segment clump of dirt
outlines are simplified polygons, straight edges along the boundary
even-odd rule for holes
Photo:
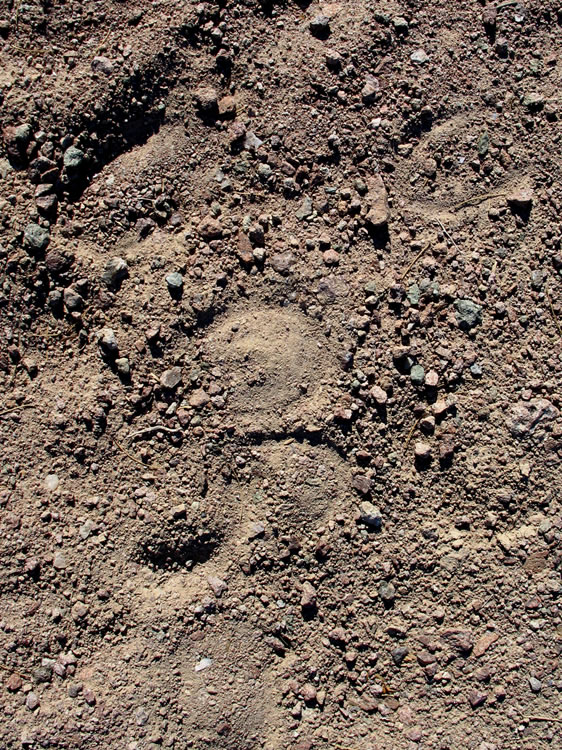
[[[543,749],[560,747],[561,617],[562,299],[560,116],[562,10],[557,2],[510,2],[234,0],[138,3],[8,0],[0,8],[0,437],[3,446],[0,485],[2,748],[77,748],[282,750]]]

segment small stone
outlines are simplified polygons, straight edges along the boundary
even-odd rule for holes
[[[399,647],[391,651],[391,656],[393,661],[396,666],[400,666],[406,657],[409,653],[409,649],[406,647]]]
[[[383,390],[379,385],[374,385],[370,392],[371,397],[378,405],[382,406],[386,404],[388,399],[388,396],[385,390]]]
[[[202,389],[196,389],[192,394],[189,400],[189,403],[193,408],[200,409],[207,405],[210,401],[210,396]]]
[[[59,477],[55,474],[50,474],[46,476],[44,484],[46,489],[51,492],[55,491],[58,487],[60,483]]]
[[[86,703],[90,706],[94,706],[96,703],[96,699],[94,694],[92,690],[88,688],[87,688],[83,690],[83,696]]]
[[[340,53],[335,50],[327,50],[326,53],[326,63],[329,68],[336,70],[340,68],[342,63],[342,57]]]
[[[439,376],[437,372],[431,369],[425,376],[425,383],[427,387],[433,388],[437,387],[439,380]]]
[[[239,144],[245,139],[246,135],[246,126],[242,122],[236,121],[229,126],[227,133],[228,137],[231,148],[233,148]]]
[[[338,252],[331,248],[323,252],[323,262],[328,266],[337,266],[340,260],[340,256]]]
[[[299,220],[303,220],[308,217],[312,216],[314,210],[312,201],[309,196],[305,196],[302,203],[296,212],[296,216]]]
[[[536,92],[531,92],[524,95],[522,102],[523,106],[532,111],[537,111],[541,109],[544,105],[544,97],[540,94]]]
[[[312,703],[316,701],[317,696],[317,692],[315,687],[311,683],[307,683],[300,689],[300,694],[303,700],[307,703]]]
[[[68,287],[64,290],[63,297],[64,303],[66,307],[69,312],[77,312],[82,311],[84,307],[85,301],[81,294],[73,287]]]
[[[14,673],[13,672],[8,679],[5,686],[9,692],[16,692],[22,688],[23,682],[20,676]]]
[[[352,487],[360,493],[360,494],[367,495],[371,492],[371,482],[369,478],[363,474],[355,474],[352,479]]]
[[[180,366],[176,366],[163,372],[160,378],[160,383],[163,389],[172,390],[176,388],[182,381],[182,370]]]
[[[455,299],[456,316],[459,327],[464,330],[469,330],[482,322],[482,307],[479,305],[468,299]]]
[[[115,257],[108,260],[105,266],[102,276],[102,282],[106,284],[109,288],[114,288],[118,286],[120,282],[128,276],[128,266],[125,260],[120,257]]]
[[[472,708],[474,709],[482,705],[486,702],[487,698],[487,694],[481,692],[476,689],[470,691],[468,696],[468,700]]]
[[[115,366],[117,371],[120,376],[124,378],[128,378],[131,372],[130,367],[130,360],[126,357],[120,357],[115,360]]]
[[[320,14],[310,21],[309,26],[310,32],[315,36],[319,38],[326,38],[330,33],[330,20],[328,16]]]
[[[370,180],[368,197],[370,208],[365,218],[368,225],[374,229],[378,229],[387,225],[390,217],[390,213],[387,190],[380,175],[376,175]]]
[[[27,709],[31,711],[36,710],[40,706],[40,702],[38,696],[31,690],[27,695],[25,703]]]
[[[473,656],[477,658],[481,656],[487,651],[489,647],[499,639],[499,634],[494,631],[485,634],[477,640],[473,650]]]
[[[63,158],[63,163],[65,168],[70,171],[77,171],[81,169],[85,162],[85,155],[82,150],[74,146],[70,146],[64,153]]]
[[[508,204],[516,209],[526,211],[532,207],[533,199],[533,192],[529,189],[523,188],[513,192],[508,195],[507,200]]]
[[[380,509],[375,506],[369,501],[364,501],[359,505],[360,515],[360,521],[377,530],[380,530],[382,523],[382,517]]]
[[[406,34],[409,30],[409,26],[408,21],[403,17],[400,16],[392,18],[392,22],[397,33]]]
[[[173,272],[164,277],[170,293],[177,293],[181,291],[183,287],[184,282],[183,277],[179,272]]]
[[[429,57],[424,50],[420,48],[412,53],[410,56],[410,60],[414,63],[419,65],[424,64],[429,61]]]
[[[195,91],[193,95],[196,106],[199,111],[206,116],[213,115],[218,113],[218,96],[216,90],[211,87],[200,87]]]
[[[315,609],[317,605],[317,593],[315,588],[307,580],[303,585],[300,604],[303,609]]]
[[[485,27],[492,29],[495,28],[497,20],[497,9],[495,5],[490,3],[483,9],[482,16],[482,21]]]
[[[98,342],[105,354],[112,355],[116,355],[118,351],[118,346],[115,334],[113,329],[107,327],[100,330],[97,335]]]
[[[197,231],[204,240],[209,241],[219,239],[221,238],[223,233],[222,226],[219,220],[211,216],[205,216],[197,227]]]
[[[410,371],[410,378],[413,385],[418,386],[423,385],[425,377],[425,370],[421,365],[417,364],[412,367]]]
[[[275,253],[271,259],[271,265],[275,271],[283,275],[288,275],[296,261],[294,254],[290,251],[286,251],[282,253]]]
[[[24,245],[29,249],[35,252],[41,252],[45,250],[49,243],[50,239],[49,231],[35,223],[29,223],[24,230]]]
[[[62,551],[58,550],[55,554],[53,560],[53,565],[55,569],[60,570],[64,570],[67,566],[66,559]]]
[[[234,119],[236,115],[237,105],[236,98],[232,96],[225,96],[220,99],[218,103],[218,113],[221,118],[226,119]]]
[[[416,459],[423,460],[428,460],[431,456],[431,448],[429,444],[420,441],[415,443],[414,452]]]
[[[541,692],[542,688],[542,682],[534,677],[530,677],[529,680],[529,684],[531,689],[533,693],[537,694]]]
[[[76,623],[81,620],[86,616],[88,612],[88,608],[85,604],[81,602],[77,602],[72,608],[71,613],[73,619]]]
[[[389,582],[383,581],[379,586],[378,594],[381,599],[386,605],[390,605],[394,602],[396,594],[395,593],[395,588],[393,584]]]
[[[106,75],[110,75],[113,72],[114,66],[111,60],[104,56],[95,56],[92,61],[91,66],[93,71],[102,73]]]
[[[366,75],[365,83],[361,91],[362,100],[366,104],[371,104],[375,101],[380,90],[380,85],[377,78],[371,75]]]

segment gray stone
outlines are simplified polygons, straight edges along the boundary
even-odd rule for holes
[[[296,216],[299,220],[303,220],[309,217],[313,214],[313,204],[311,199],[309,196],[305,196],[301,205],[296,212]]]
[[[423,385],[425,377],[425,370],[421,365],[417,364],[411,368],[410,374],[410,378],[413,385],[419,386]]]
[[[393,661],[396,666],[400,666],[406,657],[409,653],[409,648],[402,646],[404,647],[399,647],[395,649],[391,652],[391,656]]]
[[[418,305],[420,298],[420,287],[415,283],[408,288],[407,294],[407,298],[410,304],[414,306]]]
[[[429,61],[429,57],[424,50],[420,48],[412,53],[410,56],[411,61],[416,64],[424,64]]]
[[[459,327],[465,330],[469,330],[482,322],[482,307],[479,305],[468,299],[457,299],[454,304],[456,309],[456,316]]]
[[[74,146],[70,146],[64,153],[63,160],[64,167],[70,171],[77,171],[81,169],[85,162],[85,155],[82,150]]]
[[[315,36],[319,37],[323,37],[327,36],[330,32],[330,20],[328,16],[320,14],[314,18],[310,21],[309,26],[311,33]]]
[[[178,292],[182,290],[183,286],[183,276],[178,272],[174,272],[167,275],[165,279],[170,292]]]
[[[182,372],[181,367],[177,366],[163,372],[160,378],[160,383],[162,387],[166,389],[171,390],[175,389],[182,381]]]
[[[113,72],[114,66],[111,60],[104,56],[97,56],[93,58],[91,65],[93,72],[100,72],[106,75],[109,75]]]
[[[381,599],[385,604],[392,604],[395,599],[395,588],[393,584],[384,580],[379,586],[378,594]]]
[[[369,501],[365,501],[360,504],[360,520],[368,525],[378,530],[382,525],[382,516],[380,510]]]
[[[38,252],[44,251],[48,245],[50,240],[50,235],[48,230],[35,223],[29,223],[24,230],[24,242],[25,246],[33,251]]]
[[[82,310],[84,306],[84,299],[73,287],[69,287],[64,290],[63,297],[66,308],[71,312],[77,312]]]
[[[540,693],[542,689],[542,682],[536,678],[534,677],[530,677],[529,680],[529,684],[531,689],[533,693]]]
[[[109,287],[115,287],[124,279],[128,277],[128,266],[125,260],[120,257],[114,257],[107,261],[102,277],[102,281]]]
[[[115,334],[112,328],[105,327],[99,331],[97,336],[99,345],[106,354],[116,355],[118,351],[118,346]]]
[[[115,359],[115,365],[118,373],[121,377],[128,378],[130,375],[130,363],[128,357],[124,357]]]
[[[289,251],[281,253],[275,253],[271,259],[271,263],[274,270],[281,274],[285,275],[289,273],[296,260],[294,254]]]

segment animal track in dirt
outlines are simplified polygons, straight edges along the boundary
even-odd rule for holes
[[[210,528],[197,527],[191,524],[183,522],[162,523],[158,529],[151,532],[148,537],[138,543],[137,556],[139,560],[156,570],[177,570],[185,568],[189,570],[199,564],[207,562],[212,556],[220,543],[222,534]]]
[[[204,345],[206,358],[222,370],[230,388],[228,408],[240,432],[270,433],[283,430],[286,424],[314,422],[320,418],[330,402],[330,390],[336,378],[336,361],[329,339],[323,337],[321,329],[303,315],[288,309],[258,308],[251,310],[238,308],[231,311],[208,330]]]

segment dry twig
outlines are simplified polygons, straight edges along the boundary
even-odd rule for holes
[[[501,192],[496,193],[487,193],[472,197],[455,205],[452,207],[455,211],[468,206],[474,205],[478,205],[483,202],[491,199],[501,197],[505,197],[507,193]]]
[[[402,280],[404,279],[416,263],[423,254],[430,246],[429,242],[428,244],[423,247],[408,266],[399,278]]]
[[[545,295],[549,305],[551,313],[560,336],[562,339],[562,327],[555,312],[551,298],[549,293],[547,289],[545,289]]]

